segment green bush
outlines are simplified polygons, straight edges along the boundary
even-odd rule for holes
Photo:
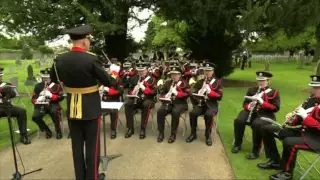
[[[31,46],[25,45],[24,45],[21,52],[21,59],[28,59],[28,60],[33,58],[33,53],[31,48],[29,47]]]

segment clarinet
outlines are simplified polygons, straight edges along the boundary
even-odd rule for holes
[[[44,96],[46,97],[46,93],[48,86],[47,82],[45,80],[44,82],[44,87],[43,91],[45,92]],[[41,105],[40,108],[40,113],[45,113],[45,105]]]
[[[287,119],[284,124],[292,124],[296,117],[297,110],[296,112],[296,109],[293,113],[293,114],[290,119]],[[312,95],[311,95],[303,102],[304,103],[300,105],[301,108],[306,109],[309,101],[312,97]]]
[[[253,116],[254,110],[255,112],[258,106],[258,102],[256,101],[255,100],[255,105],[251,110],[249,113],[248,117],[246,122],[249,123],[251,122],[252,114]],[[260,93],[261,89],[260,85],[255,95],[256,96]]]

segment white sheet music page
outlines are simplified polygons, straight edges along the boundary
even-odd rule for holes
[[[102,109],[113,109],[120,110],[124,103],[122,102],[101,102],[101,105]]]

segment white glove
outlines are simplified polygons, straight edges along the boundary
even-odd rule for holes
[[[206,89],[207,93],[210,93],[211,91],[211,89],[209,85],[206,85]]]
[[[109,88],[108,87],[104,87],[104,91],[109,92]]]
[[[146,87],[142,84],[144,83],[140,83],[140,89],[144,91]]]
[[[305,119],[308,115],[305,109],[301,108],[297,110],[299,111],[296,112],[296,115],[300,116],[302,119]]]
[[[176,96],[177,96],[178,92],[175,87],[172,91],[172,94]]]
[[[286,118],[286,120],[291,119],[293,115],[293,113],[291,112],[289,113],[285,116]]]
[[[115,64],[111,64],[110,69],[111,72],[115,72],[119,73],[120,69],[120,66],[119,66]]]
[[[261,104],[263,104],[264,100],[260,97],[257,97],[257,101]]]
[[[161,86],[165,84],[164,83],[163,79],[161,79],[157,82],[157,86]]]
[[[41,96],[45,96],[49,98],[52,98],[52,93],[50,91],[46,90],[45,90],[41,92],[40,95]]]
[[[44,102],[46,99],[46,97],[44,96],[39,96],[36,101],[39,102]]]

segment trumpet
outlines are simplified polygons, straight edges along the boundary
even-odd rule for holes
[[[254,111],[256,111],[258,106],[258,102],[257,101],[253,102],[255,103],[254,106],[250,111],[247,119],[246,122],[249,123],[251,122],[252,114],[253,116]],[[255,95],[256,96],[260,93],[261,89],[260,85]]]

